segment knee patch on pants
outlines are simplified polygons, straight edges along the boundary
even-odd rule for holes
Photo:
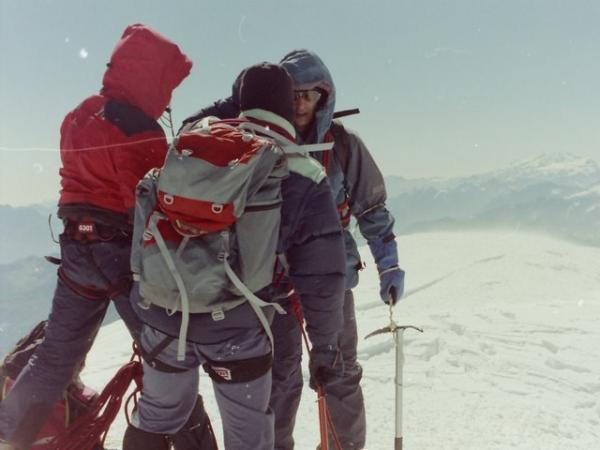
[[[233,361],[214,361],[208,360],[203,366],[204,370],[215,383],[239,383],[252,381],[260,377],[266,373],[271,369],[273,361],[272,354],[269,353],[262,356]]]

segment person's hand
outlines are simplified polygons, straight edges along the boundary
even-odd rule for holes
[[[379,276],[380,278],[380,295],[382,300],[387,304],[395,305],[398,300],[400,300],[404,293],[404,286],[405,272],[397,266],[393,266],[380,272]]]
[[[309,366],[310,378],[309,385],[311,389],[316,390],[318,386],[324,386],[334,379],[343,376],[343,362],[338,348],[332,345],[323,347],[313,347],[310,353]]]
[[[368,242],[370,249],[378,269],[380,281],[380,298],[387,304],[394,304],[404,295],[404,281],[405,273],[399,266],[398,261],[397,246],[394,235],[392,234],[383,238],[378,238]]]

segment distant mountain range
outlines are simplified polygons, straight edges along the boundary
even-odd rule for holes
[[[52,241],[49,220],[49,215],[53,216],[51,223],[56,240],[63,226],[56,216],[56,205],[48,203],[21,207],[16,207],[5,205],[0,205],[0,265],[31,256],[41,256],[60,251],[58,245]]]
[[[397,177],[387,177],[388,207],[396,218],[396,235],[435,230],[459,230],[497,227],[541,231],[595,246],[600,246],[600,167],[596,161],[567,154],[544,155],[516,163],[499,170],[466,177],[446,179],[408,179]],[[48,215],[55,212],[56,206],[48,204],[23,207],[0,206],[0,355],[27,329],[47,314],[54,288],[56,267],[43,260],[44,255],[58,252],[58,246],[51,241],[48,223]],[[62,225],[55,217],[52,226],[57,237]]]
[[[57,266],[48,262],[42,256],[31,256],[6,264],[0,264],[0,360],[18,339],[23,336],[36,324],[47,317],[51,307],[52,299],[56,283],[56,272]],[[109,323],[117,319],[117,314],[112,306],[105,317],[105,323]]]
[[[398,234],[429,230],[505,227],[542,231],[600,247],[600,166],[593,160],[566,154],[554,155],[545,155],[516,163],[499,170],[466,177],[447,179],[425,179],[413,180],[396,177],[386,178],[388,190],[388,206],[396,218],[396,230]]]
[[[41,256],[29,256],[24,258],[4,264],[0,264],[0,360],[19,338],[23,336],[36,324],[47,317],[51,307],[52,299],[56,283],[56,272],[57,266],[48,262]],[[116,311],[111,307],[106,315],[105,324],[117,319]]]

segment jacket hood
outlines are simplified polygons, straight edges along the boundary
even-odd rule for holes
[[[156,31],[142,24],[135,24],[127,27],[112,54],[108,68],[104,75],[102,93],[109,97],[126,102],[140,109],[149,116],[155,119],[159,118],[170,103],[173,90],[189,75],[192,65],[191,60],[181,51],[177,45]]]
[[[293,79],[296,90],[306,90],[318,88],[326,92],[327,96],[326,102],[316,111],[314,124],[307,138],[307,143],[321,143],[330,127],[335,107],[335,87],[330,72],[318,55],[308,50],[302,49],[292,51],[283,57],[280,64],[287,69]]]

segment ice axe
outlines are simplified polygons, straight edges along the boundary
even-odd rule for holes
[[[411,328],[423,333],[423,329],[410,325],[405,325],[401,326],[397,325],[393,319],[393,307],[397,300],[396,290],[392,289],[391,294],[392,300],[389,305],[390,324],[387,326],[372,332],[365,337],[365,340],[373,336],[386,333],[391,333],[394,335],[396,354],[395,401],[395,433],[394,450],[402,450],[403,446],[402,423],[402,397],[403,375],[404,356],[403,347],[403,335],[405,330]]]

